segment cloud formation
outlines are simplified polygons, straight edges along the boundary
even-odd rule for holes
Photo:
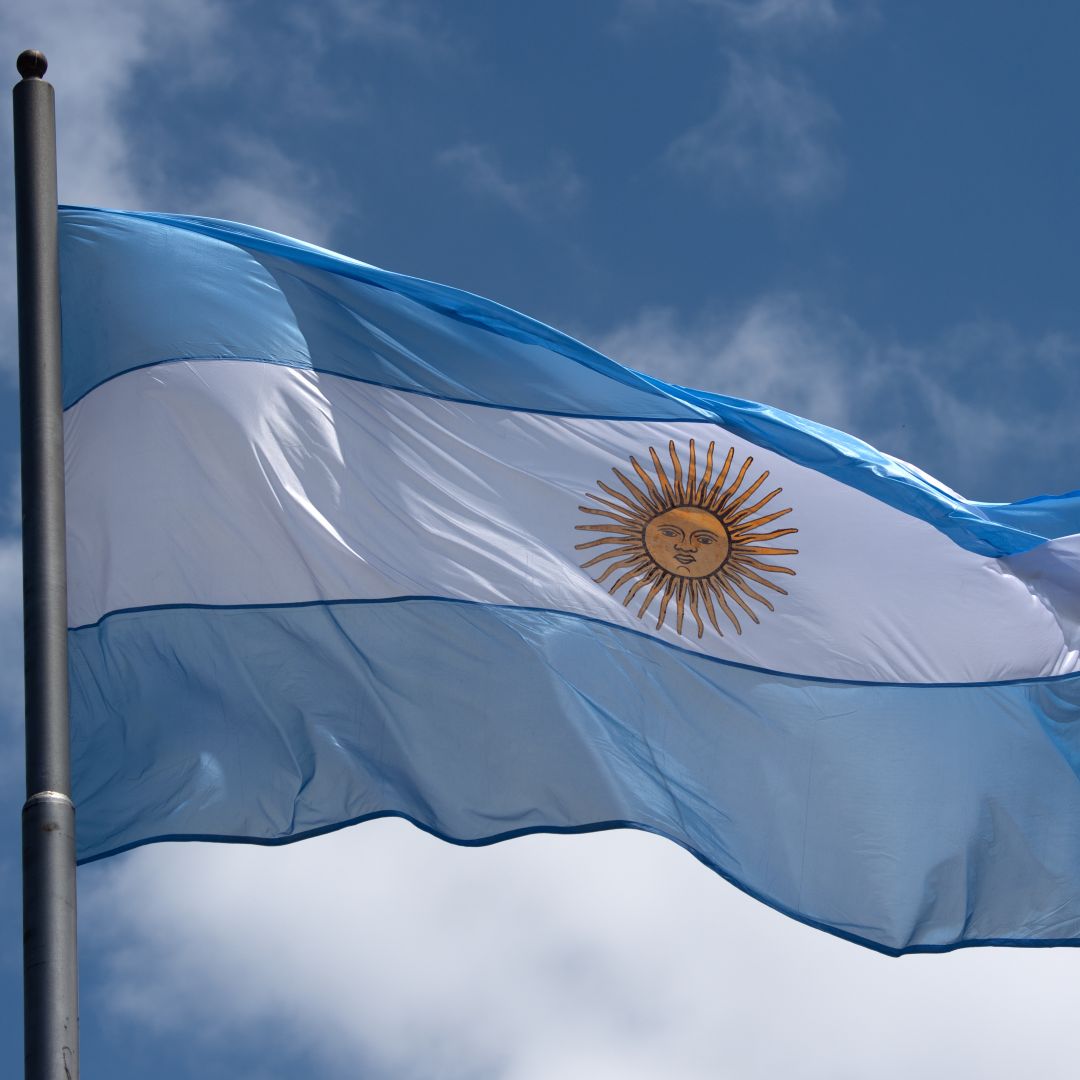
[[[6,5],[0,13],[0,39],[45,51],[50,61],[48,77],[58,90],[57,129],[60,200],[142,209],[144,205],[132,165],[133,148],[128,141],[120,105],[138,68],[148,60],[154,26],[176,37],[178,47],[204,32],[213,18],[213,8],[204,0],[187,5],[165,0],[155,21],[144,4],[122,1],[103,10],[67,0],[43,6]],[[15,313],[13,183],[9,170],[0,171],[0,284],[0,333],[5,342],[15,343]],[[0,350],[0,368],[12,372],[17,361],[13,345]],[[10,109],[0,110],[0,139],[11,145]]]
[[[420,1078],[526,1080],[651,1080],[663,1076],[686,1080],[862,1077],[901,1080],[914,1076],[972,1075],[994,1080],[1022,1073],[1057,1080],[1071,1076],[1057,1033],[1069,1022],[1073,958],[1068,950],[973,950],[944,957],[890,960],[799,926],[737,892],[674,845],[646,834],[624,832],[582,837],[531,837],[484,849],[452,848],[401,823],[383,820],[279,850],[181,844],[150,848],[90,868],[84,876],[83,909],[95,931],[86,944],[109,969],[103,989],[121,1021],[199,1035],[211,1057],[217,1044],[255,1037],[310,1053],[313,1073],[325,1077]],[[957,1040],[964,1030],[979,1030],[978,1040]],[[1036,978],[1043,992],[1027,992]]]
[[[841,28],[873,7],[873,0],[692,0],[697,4],[723,15],[744,29],[756,31],[768,31],[793,28],[815,28],[833,31]]]
[[[671,168],[707,183],[721,196],[756,199],[783,205],[810,205],[835,195],[844,184],[844,162],[835,140],[840,118],[831,104],[802,76],[788,54],[866,22],[876,11],[876,0],[687,0],[687,8],[702,14],[722,38],[726,75],[714,112],[674,138],[666,148],[665,159]],[[625,0],[617,26],[624,30],[665,14],[668,9],[654,0]]]
[[[320,244],[329,243],[337,216],[326,208],[334,203],[332,181],[321,176],[306,163],[284,153],[269,140],[248,135],[227,140],[227,169],[198,183],[185,195],[173,196],[180,206],[197,206],[201,214],[245,223]]]
[[[585,191],[583,182],[568,155],[560,152],[551,153],[542,169],[533,175],[511,177],[505,168],[497,151],[491,146],[473,142],[461,142],[442,151],[437,157],[438,164],[453,173],[464,186],[477,197],[493,200],[527,219],[535,221],[568,213],[579,205]]]
[[[165,81],[172,87],[228,83],[232,74],[223,60],[228,50],[228,9],[218,0],[122,0],[106,5],[57,0],[46,5],[11,5],[0,11],[0,38],[44,50],[50,61],[48,78],[56,87],[57,106],[58,181],[60,202],[132,209],[173,209],[241,219],[281,230],[291,229],[308,240],[324,240],[335,219],[334,199],[328,199],[324,180],[304,163],[286,157],[270,138],[252,132],[222,137],[215,166],[194,180],[178,178],[169,166],[157,126],[136,123],[131,106],[150,72],[167,70]],[[15,341],[13,183],[6,171],[0,177],[0,250],[8,255],[0,261],[0,328],[6,341]],[[357,29],[400,38],[412,23],[375,2],[356,9]],[[0,370],[14,371],[15,349],[0,349]],[[0,110],[0,139],[11,140],[10,110]]]
[[[784,73],[761,60],[750,61],[733,55],[727,82],[713,115],[673,139],[666,152],[666,161],[676,170],[704,181],[721,195],[759,198],[791,204],[813,203],[837,193],[843,184],[844,166],[833,144],[833,133],[839,121],[835,110],[799,77]]]
[[[601,336],[596,346],[619,361],[678,383],[765,402],[855,434],[935,475],[970,498],[1001,502],[1080,487],[1074,462],[1079,441],[1069,420],[1068,404],[1080,390],[1080,342],[1057,332],[1027,338],[1006,323],[976,322],[955,326],[934,340],[916,343],[877,339],[851,319],[791,292],[763,296],[740,310],[711,310],[685,320],[670,309],[652,308]]]
[[[686,8],[696,10],[715,19],[725,28],[763,39],[783,38],[785,44],[798,44],[809,34],[835,33],[876,15],[879,0],[684,0]],[[624,27],[642,19],[669,13],[672,6],[657,0],[621,0],[619,25]]]
[[[453,25],[445,20],[442,11],[414,0],[326,0],[320,5],[294,5],[279,12],[295,34],[300,36],[309,49],[322,54],[343,38],[352,38],[374,47],[401,55],[430,59],[451,54],[459,45]]]

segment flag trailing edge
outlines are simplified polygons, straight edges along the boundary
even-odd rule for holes
[[[522,833],[634,826],[672,838],[742,889],[797,919],[890,954],[981,944],[1076,944],[1080,939],[1080,602],[1080,495],[990,505],[968,502],[915,469],[846,435],[768,407],[673,386],[624,368],[546,326],[467,293],[381,270],[271,233],[207,219],[62,207],[61,232],[73,757],[82,862],[163,838],[281,843],[368,818],[395,814],[455,843],[484,843]]]

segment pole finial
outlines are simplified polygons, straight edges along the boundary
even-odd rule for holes
[[[17,69],[23,79],[41,79],[45,75],[48,65],[47,59],[42,51],[34,50],[25,50],[17,57]]]

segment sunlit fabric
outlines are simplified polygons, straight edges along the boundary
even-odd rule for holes
[[[841,433],[762,405],[684,389],[632,372],[528,317],[466,293],[382,270],[273,234],[212,220],[70,208],[61,211],[73,751],[82,861],[162,839],[282,843],[377,816],[398,815],[447,840],[475,845],[529,832],[635,827],[666,835],[749,894],[802,921],[891,954],[982,944],[1048,945],[1080,943],[1080,496],[1042,497],[1011,505],[973,504],[910,466]]]

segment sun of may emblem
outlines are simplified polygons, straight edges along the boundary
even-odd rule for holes
[[[608,590],[613,595],[625,586],[624,607],[645,591],[637,615],[641,619],[655,601],[658,630],[673,606],[677,631],[681,635],[686,611],[694,618],[699,639],[705,633],[702,613],[722,636],[716,609],[741,634],[740,612],[756,623],[760,622],[751,602],[773,611],[773,604],[760,590],[788,594],[773,578],[777,575],[795,575],[794,569],[771,560],[799,554],[796,548],[771,546],[771,542],[798,531],[795,527],[774,527],[792,508],[770,509],[769,504],[783,491],[778,487],[757,497],[770,472],[766,470],[744,486],[754,459],[749,456],[734,470],[735,449],[731,448],[714,476],[715,441],[708,445],[704,470],[699,478],[695,441],[690,439],[685,472],[674,442],[667,444],[672,468],[670,478],[655,448],[649,447],[653,475],[631,455],[630,462],[636,481],[617,468],[611,470],[623,489],[598,481],[598,487],[610,498],[589,492],[586,497],[600,505],[578,507],[583,513],[608,520],[601,523],[577,524],[577,530],[607,534],[576,545],[576,550],[605,549],[582,564],[584,569],[608,563],[594,580],[599,584],[618,574]]]

